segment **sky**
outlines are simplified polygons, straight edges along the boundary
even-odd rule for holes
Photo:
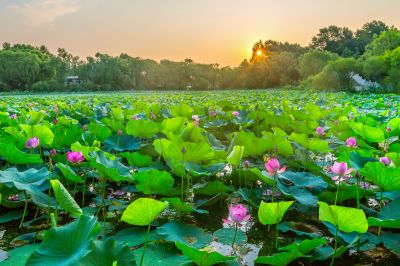
[[[0,0],[0,42],[27,43],[37,46],[44,44],[54,53],[60,46],[75,55],[85,58],[99,52],[116,56],[122,53],[156,60],[167,59],[179,61],[189,58],[200,63],[218,63],[223,66],[227,65],[236,66],[244,59],[250,57],[252,45],[257,41],[270,39],[293,42],[307,45],[320,28],[331,25],[346,26],[354,30],[361,27],[364,23],[375,19],[400,28],[400,0],[226,0],[54,0]]]

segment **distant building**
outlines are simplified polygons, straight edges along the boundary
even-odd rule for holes
[[[65,79],[65,85],[80,85],[82,82],[83,81],[79,79],[79,76],[67,76]]]

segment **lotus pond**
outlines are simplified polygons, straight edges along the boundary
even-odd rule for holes
[[[186,92],[164,92],[54,95],[0,95],[0,265],[86,265],[114,266],[133,265],[324,265],[400,265],[400,119],[399,115],[400,97],[395,95],[327,93],[275,90],[259,91]]]

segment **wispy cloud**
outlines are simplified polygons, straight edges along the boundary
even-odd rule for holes
[[[9,5],[8,8],[24,18],[30,23],[37,25],[48,24],[54,22],[58,17],[77,12],[82,6],[77,1],[73,0],[29,0],[24,3],[12,5]]]

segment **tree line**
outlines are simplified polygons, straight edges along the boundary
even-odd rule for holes
[[[82,90],[109,90],[148,89],[169,90],[240,89],[286,87],[305,87],[332,90],[352,90],[354,86],[353,74],[357,74],[364,79],[379,84],[379,91],[400,91],[400,31],[393,26],[389,26],[380,21],[371,21],[355,32],[345,27],[331,26],[320,29],[307,47],[296,44],[271,40],[254,43],[252,56],[236,67],[222,67],[217,64],[200,64],[187,59],[182,62],[166,60],[156,61],[123,54],[116,56],[98,53],[93,57],[88,57],[84,60],[61,48],[54,55],[44,46],[36,47],[26,44],[12,44],[5,42],[0,50],[0,91],[49,91]],[[77,76],[84,82],[74,85],[66,84],[65,78],[69,76]]]

